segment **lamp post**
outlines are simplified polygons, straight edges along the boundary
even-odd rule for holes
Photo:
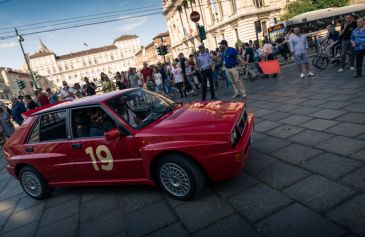
[[[34,88],[35,89],[37,90],[38,89],[37,84],[37,82],[33,72],[31,69],[30,63],[26,54],[25,53],[22,43],[24,40],[22,36],[20,35],[19,34],[16,28],[15,29],[15,30],[17,37],[18,40],[23,54],[25,60],[30,74],[33,82]]]

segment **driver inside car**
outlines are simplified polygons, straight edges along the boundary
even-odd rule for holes
[[[106,114],[101,112],[100,110],[96,110],[91,113],[90,115],[91,123],[90,133],[90,137],[104,136],[104,133],[113,129],[117,127],[116,126],[114,122],[107,118],[106,119]]]
[[[119,108],[119,112],[122,118],[129,124],[134,128],[139,127],[137,126],[141,123],[141,119],[137,117],[137,115],[130,109],[128,107],[125,96],[124,98],[123,96],[120,101]]]

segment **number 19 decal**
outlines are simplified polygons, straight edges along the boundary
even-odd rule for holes
[[[96,171],[100,171],[100,169],[101,168],[103,170],[109,171],[113,169],[113,158],[110,151],[107,146],[103,145],[99,145],[96,149],[96,155],[99,161],[101,161],[102,164],[101,164],[100,168],[99,167],[96,160],[94,152],[92,147],[87,147],[85,150],[86,154],[90,155],[92,162],[93,166]]]

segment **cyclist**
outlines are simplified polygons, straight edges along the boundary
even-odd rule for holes
[[[339,43],[340,42],[339,33],[340,32],[336,31],[335,26],[331,25],[328,25],[327,28],[328,32],[324,39],[322,40],[321,44],[326,44],[328,45],[326,51],[328,56],[333,57],[335,57],[337,54]]]

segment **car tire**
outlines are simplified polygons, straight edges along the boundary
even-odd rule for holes
[[[205,185],[206,179],[205,175],[201,168],[193,161],[182,155],[178,154],[171,154],[164,157],[158,161],[157,166],[156,175],[157,181],[161,188],[170,196],[176,199],[181,200],[190,200],[195,198],[203,189]]]
[[[47,182],[34,168],[27,166],[21,169],[19,173],[19,180],[22,187],[25,193],[31,197],[39,200],[47,198],[52,192],[53,188],[50,187]]]

